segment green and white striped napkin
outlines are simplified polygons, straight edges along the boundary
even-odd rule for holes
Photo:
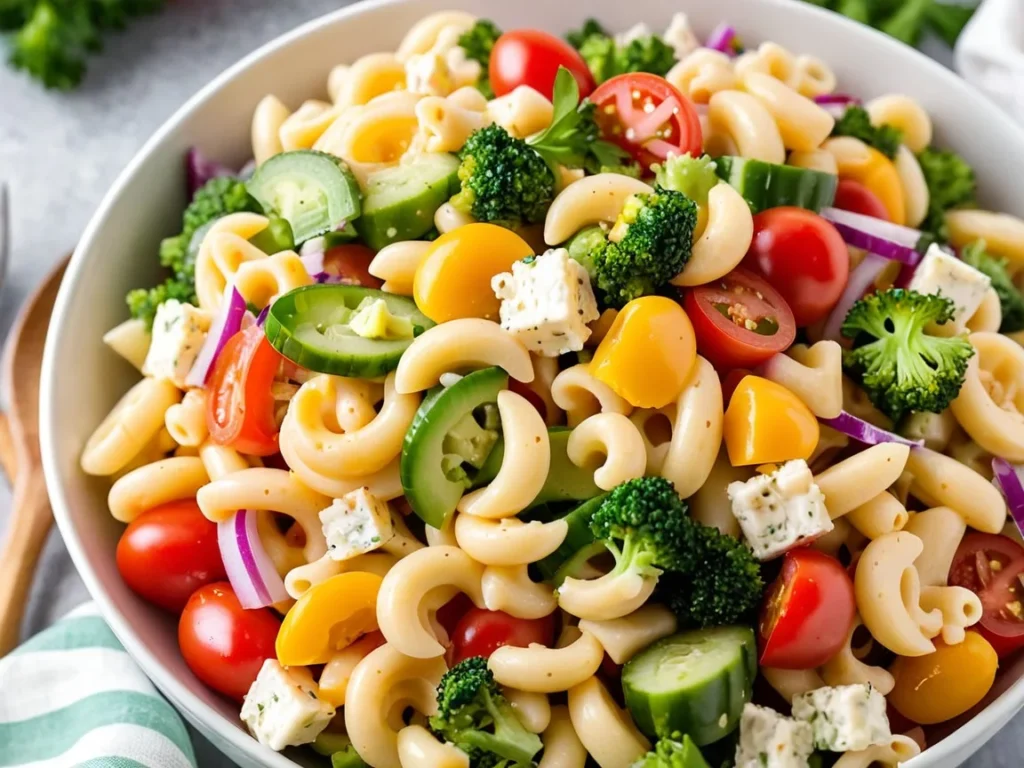
[[[0,768],[197,768],[188,733],[177,712],[164,700],[116,639],[92,603],[84,605],[0,660]]]

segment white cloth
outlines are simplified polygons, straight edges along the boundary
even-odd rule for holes
[[[1024,0],[984,0],[958,40],[955,50],[956,68],[967,81],[982,91],[1024,126]]]

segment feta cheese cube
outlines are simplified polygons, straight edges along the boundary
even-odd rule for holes
[[[344,495],[341,499],[335,499],[331,506],[319,512],[319,516],[331,560],[342,561],[375,550],[391,539],[394,533],[390,511],[386,503],[363,487]]]
[[[252,734],[260,742],[279,752],[288,746],[296,746],[313,742],[335,716],[335,708],[318,698],[318,688],[309,670],[303,667],[285,668],[275,659],[267,659],[245,697],[240,716]]]
[[[729,484],[727,491],[733,512],[756,558],[763,560],[769,560],[800,544],[804,544],[832,530],[834,526],[824,503],[824,495],[814,482],[812,474],[805,460],[792,460],[770,474],[759,474],[745,482],[739,481]]]
[[[462,32],[455,25],[441,29],[432,48],[424,53],[410,56],[405,64],[407,88],[410,92],[444,97],[464,86],[472,85],[479,81],[483,70],[479,63],[468,58],[465,51],[457,44]]]
[[[549,250],[540,256],[514,263],[511,272],[495,275],[491,284],[496,296],[501,300],[500,319],[503,328],[518,338],[530,351],[542,356],[553,357],[569,352],[581,350],[591,331],[586,325],[600,317],[587,271],[569,256],[565,248]]]
[[[735,757],[736,768],[807,768],[810,756],[814,749],[811,725],[807,723],[786,717],[769,708],[746,703],[742,712],[740,723],[740,735]]]
[[[159,379],[167,379],[183,390],[186,386],[185,379],[196,359],[210,329],[211,319],[209,313],[174,299],[169,299],[160,305],[156,311],[152,332],[152,340],[142,368],[144,374]]]
[[[793,701],[792,710],[794,718],[809,723],[812,728],[815,748],[839,752],[864,750],[873,745],[888,743],[891,733],[886,711],[885,697],[868,683],[831,687],[823,687],[798,696]]]
[[[983,273],[952,255],[936,244],[932,244],[917,268],[907,288],[923,294],[937,294],[952,300],[955,310],[952,320],[940,326],[930,327],[929,331],[943,336],[960,334],[966,330],[966,323],[979,308],[991,284],[991,279]]]
[[[701,43],[697,38],[689,24],[686,13],[677,12],[673,16],[669,25],[663,37],[665,43],[674,49],[675,57],[679,60],[686,58],[689,54],[701,47]]]

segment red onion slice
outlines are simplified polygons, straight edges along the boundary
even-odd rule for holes
[[[186,177],[187,191],[190,199],[194,196],[195,192],[213,178],[224,176],[232,176],[236,173],[224,164],[206,158],[198,148],[192,146],[186,153]]]
[[[277,572],[271,559],[264,548],[258,534],[256,510],[239,510],[231,518],[218,524],[218,544],[228,578],[243,608],[253,609],[275,604],[288,598],[283,581]]]
[[[910,440],[899,435],[880,428],[843,410],[839,416],[831,419],[819,419],[820,422],[862,443],[869,445],[891,442],[916,447],[925,445],[923,440]]]
[[[266,305],[261,311],[255,320],[255,324],[261,327],[263,327],[270,310],[270,305]]]
[[[920,231],[894,224],[884,220],[834,208],[826,208],[821,211],[820,215],[834,225],[844,240],[850,245],[892,260],[914,266],[921,260],[922,254],[916,250],[922,236]]]
[[[853,304],[865,295],[888,263],[884,258],[872,253],[866,253],[864,258],[850,274],[845,289],[838,302],[833,308],[823,329],[823,338],[836,341],[841,343],[843,338],[841,334],[841,326]]]
[[[240,293],[230,284],[225,290],[220,309],[213,322],[195,362],[186,377],[185,383],[191,387],[203,387],[215,362],[228,340],[240,330],[246,309],[246,304]]]
[[[324,271],[324,253],[321,249],[320,251],[314,251],[301,255],[300,258],[306,268],[307,272],[311,277],[315,277]]]
[[[1011,516],[1019,531],[1024,537],[1024,489],[1018,468],[1004,459],[995,456],[992,461],[992,467],[994,475],[994,481],[1004,496]]]
[[[704,46],[730,55],[734,54],[733,43],[736,37],[736,29],[724,22],[715,27],[710,34]]]

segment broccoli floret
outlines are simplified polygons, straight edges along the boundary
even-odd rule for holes
[[[472,657],[457,664],[444,674],[437,689],[438,713],[430,718],[429,725],[433,731],[468,754],[473,768],[490,768],[501,764],[506,760],[516,763],[532,764],[532,757],[543,748],[539,737],[525,729],[512,707],[500,690],[484,657]]]
[[[523,140],[513,137],[499,125],[493,124],[471,134],[459,155],[462,162],[458,171],[462,190],[451,199],[452,205],[479,221],[497,223],[509,227],[542,222],[555,194],[555,177],[545,160]]]
[[[949,298],[896,288],[874,293],[856,302],[847,315],[841,328],[842,336],[854,339],[854,348],[844,353],[844,367],[863,387],[872,403],[896,422],[908,411],[942,412],[957,396],[963,383],[968,362],[975,350],[966,339],[959,337],[948,338],[929,335],[925,329],[931,323],[942,324],[953,318],[954,304]]]
[[[681,735],[677,732],[670,737],[660,739],[652,750],[632,764],[631,768],[709,768],[700,751],[688,735]]]
[[[609,36],[607,31],[595,18],[587,18],[580,29],[571,31],[566,34],[566,39],[577,51],[590,36]]]
[[[681,626],[700,627],[728,625],[749,617],[760,602],[764,587],[759,566],[750,549],[742,541],[722,533],[717,528],[694,523],[693,549],[690,559],[696,564],[689,572],[678,574],[669,574],[667,580],[660,585],[663,598],[678,618]]]
[[[583,243],[575,242],[570,252],[587,270],[604,306],[619,307],[638,297],[653,294],[681,271],[689,259],[697,216],[697,205],[682,193],[656,186],[654,193],[632,196],[608,235],[600,240],[589,234],[586,241],[587,251]]]
[[[871,122],[867,111],[862,107],[855,105],[850,105],[845,111],[842,117],[836,122],[832,132],[833,136],[847,136],[856,138],[881,152],[890,159],[894,158],[902,141],[902,131],[891,125],[885,124],[875,127]]]
[[[929,203],[927,216],[920,226],[921,230],[930,233],[942,242],[948,241],[948,229],[945,222],[945,211],[955,208],[974,205],[976,193],[976,180],[973,170],[964,159],[954,152],[927,146],[917,157],[929,191]]]
[[[12,66],[24,70],[50,88],[70,90],[79,84],[85,71],[85,55],[102,49],[102,34],[110,30],[123,29],[130,18],[157,10],[163,6],[162,0],[37,0],[22,0],[0,3],[0,30],[14,32],[9,59]]]
[[[482,68],[482,76],[475,86],[488,98],[493,98],[494,94],[488,78],[489,64],[491,55],[494,45],[503,32],[491,21],[486,19],[479,19],[473,27],[461,35],[457,44],[464,50],[468,59],[478,62]]]
[[[618,75],[633,72],[647,72],[663,76],[672,68],[676,61],[674,49],[656,35],[645,35],[637,38],[622,46],[618,45],[613,37],[602,32],[588,35],[577,48],[597,82],[601,83]]]
[[[671,482],[661,477],[642,477],[622,483],[611,491],[593,515],[590,525],[592,534],[604,543],[615,559],[616,565],[611,574],[635,573],[644,578],[657,578],[664,570],[681,571],[690,570],[694,528],[687,515],[687,505],[677,494]]]
[[[682,193],[699,205],[706,204],[710,190],[722,180],[716,174],[716,162],[707,154],[696,158],[687,153],[681,156],[671,155],[664,164],[656,164],[651,167],[656,175],[656,182],[664,188]]]
[[[961,253],[962,260],[980,271],[991,279],[992,286],[999,298],[1002,316],[1001,324],[999,330],[1002,334],[1024,330],[1024,298],[1010,277],[1007,269],[1009,260],[987,253],[985,241],[979,240],[965,247]]]
[[[260,210],[258,204],[248,193],[243,182],[231,177],[217,177],[209,181],[198,190],[184,213],[181,233],[161,241],[159,256],[161,264],[173,273],[163,284],[151,289],[137,289],[130,292],[126,299],[133,317],[142,319],[150,326],[157,307],[166,300],[172,298],[193,304],[197,302],[194,281],[195,258],[198,251],[193,239],[198,232],[215,220],[231,213]]]

